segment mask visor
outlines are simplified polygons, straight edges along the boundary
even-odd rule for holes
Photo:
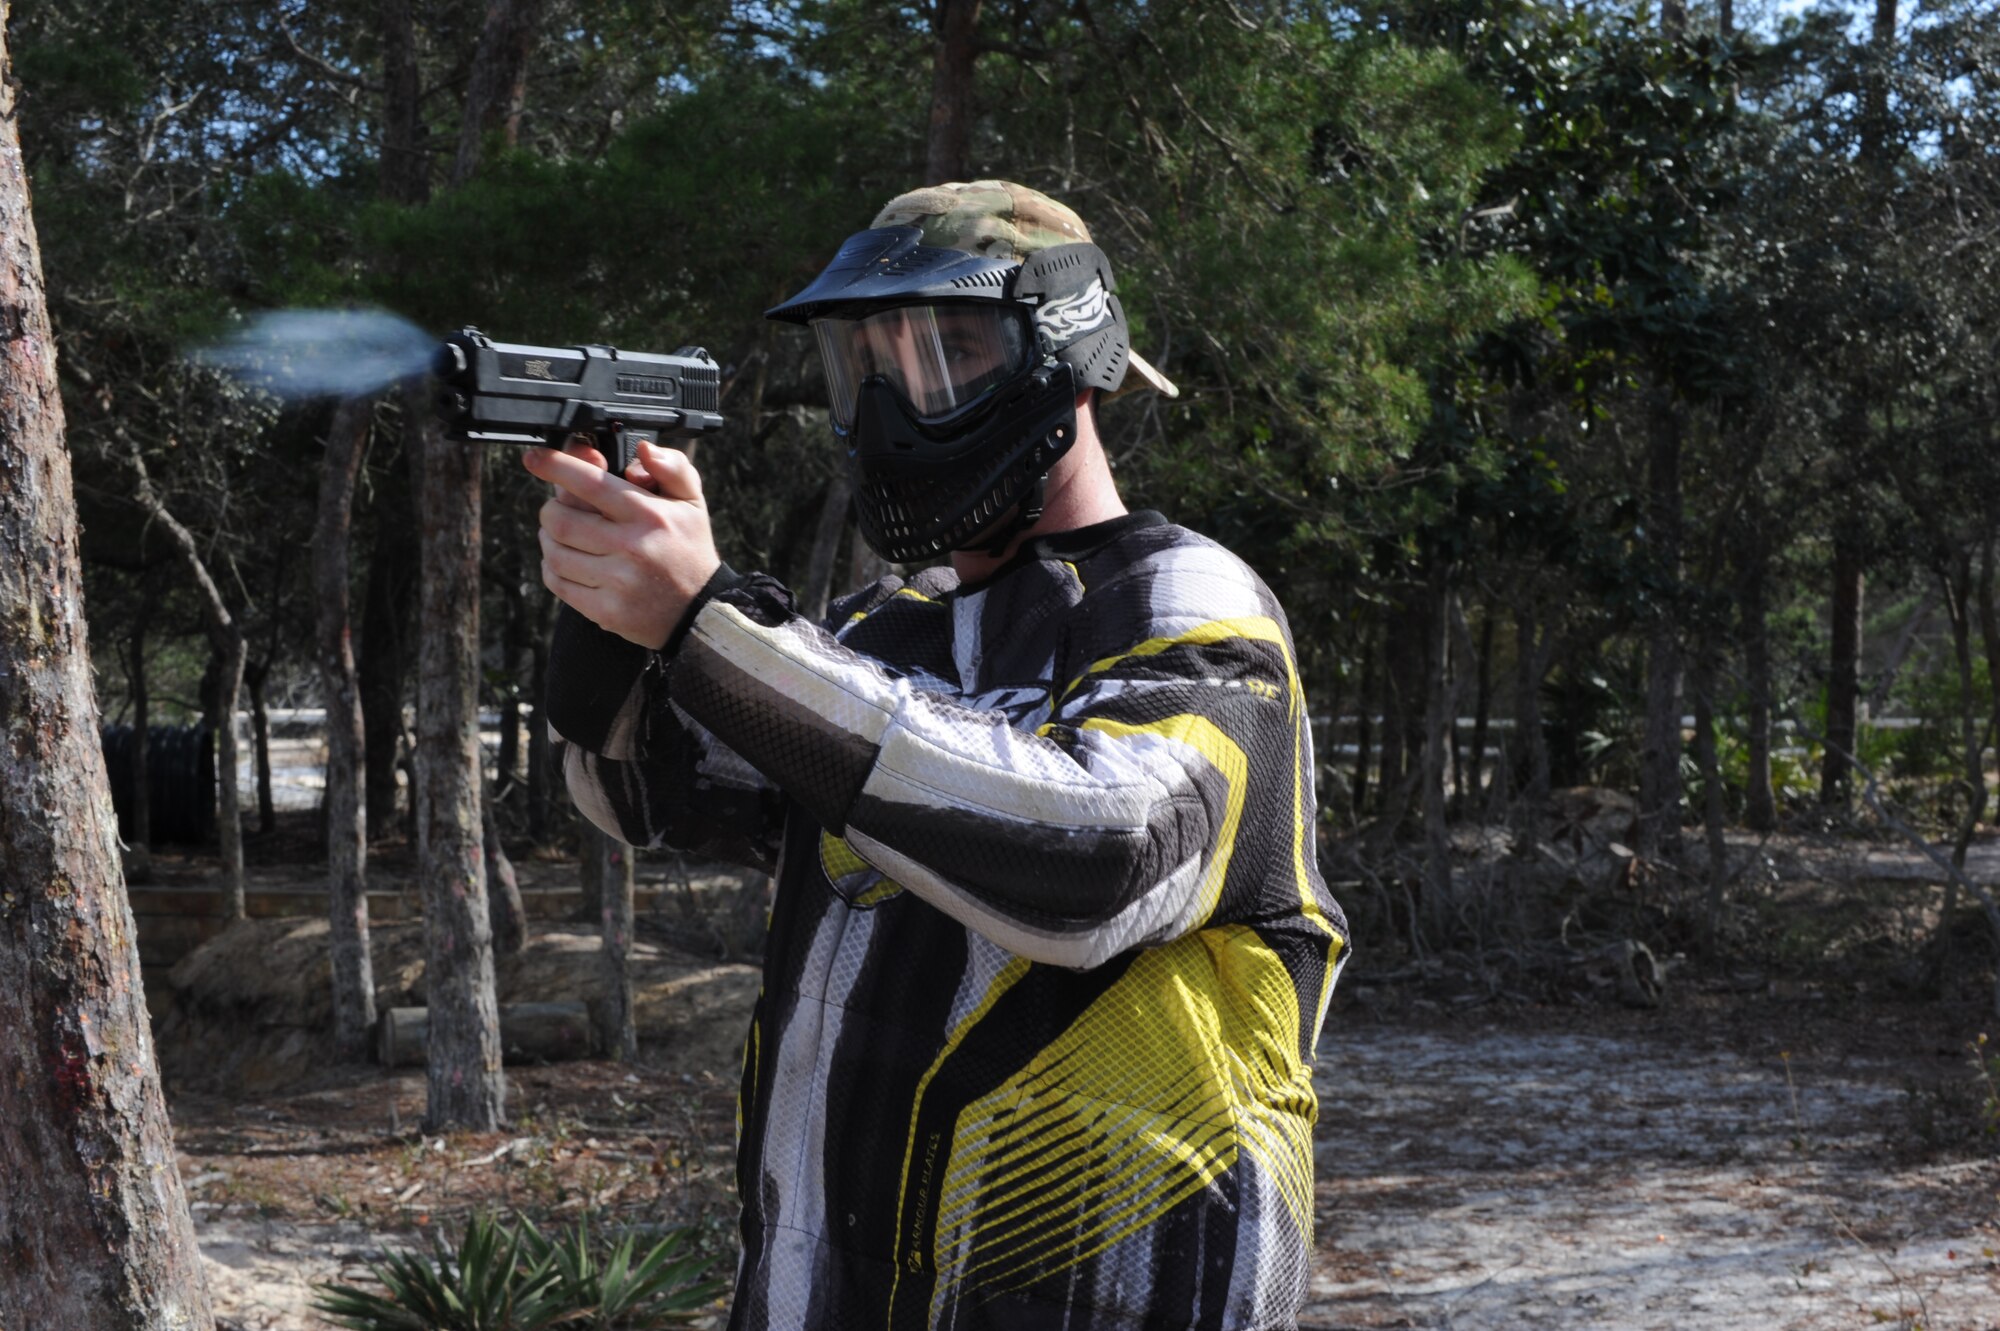
[[[984,301],[978,304],[915,305],[882,310],[860,317],[825,316],[810,321],[819,342],[835,424],[844,430],[853,424],[859,388],[868,380],[880,377],[907,402],[919,420],[946,416],[1027,368],[1029,342],[1023,309]]]

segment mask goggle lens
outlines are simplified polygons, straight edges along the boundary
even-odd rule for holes
[[[824,317],[812,320],[827,376],[834,422],[844,429],[852,425],[860,386],[878,375],[910,404],[920,419],[944,416],[1025,369],[1029,344],[1022,312],[996,304],[898,307],[856,318]]]

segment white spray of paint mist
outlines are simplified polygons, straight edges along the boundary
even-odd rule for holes
[[[190,351],[191,361],[223,371],[247,384],[287,399],[356,395],[375,391],[428,368],[441,339],[408,321],[382,310],[328,310],[288,309],[257,314],[228,336]]]

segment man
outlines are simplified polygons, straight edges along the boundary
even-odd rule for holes
[[[559,491],[543,511],[544,579],[564,602],[547,703],[579,808],[629,843],[675,845],[776,869],[764,981],[744,1057],[738,1165],[743,1247],[731,1325],[739,1328],[1273,1328],[1293,1326],[1305,1288],[1313,1215],[1310,1057],[1344,948],[1345,923],[1315,871],[1310,734],[1281,608],[1252,572],[1213,542],[1121,504],[1095,426],[1095,402],[1131,375],[1168,394],[1173,385],[1132,352],[1107,261],[1072,211],[1025,187],[991,181],[921,190],[895,200],[774,318],[809,324],[821,345],[834,429],[847,448],[862,533],[887,560],[950,562],[859,591],[812,624],[773,579],[730,571],[715,555],[696,471],[680,453],[650,447],[624,480],[586,458],[541,450],[527,466]]]

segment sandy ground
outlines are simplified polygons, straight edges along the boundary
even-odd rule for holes
[[[1319,1253],[1302,1328],[1846,1328],[1885,1325],[1940,1331],[2000,1329],[2000,1159],[1926,1156],[1912,1149],[1906,1085],[1965,1075],[1962,1049],[1925,1008],[1847,1012],[1757,997],[1712,1012],[1527,1009],[1452,1016],[1419,1001],[1388,1014],[1351,1004],[1334,1016],[1320,1050]],[[666,1219],[706,1218],[726,1243],[730,1089],[724,1079],[691,1075],[668,1043],[648,1046],[637,1069],[585,1063],[516,1073],[523,1123],[504,1134],[428,1140],[381,1122],[390,1104],[404,1125],[421,1111],[419,1075],[357,1072],[353,1084],[255,1104],[193,1099],[177,1107],[183,1157],[217,1309],[225,1331],[304,1331],[325,1326],[308,1311],[311,1281],[355,1278],[388,1247],[415,1244],[474,1205],[531,1203],[572,1209],[615,1194],[618,1208]]]
[[[1690,1029],[1670,1014],[1649,1013],[1601,1030],[1518,1030],[1487,1023],[1429,1026],[1353,1024],[1330,1029],[1321,1046],[1320,1250],[1303,1327],[1830,1328],[1897,1325],[1935,1330],[2000,1327],[2000,1160],[1909,1161],[1896,1148],[1908,1128],[1906,1081],[1952,1074],[1957,1050],[1904,1038],[1901,1056],[1850,1044],[1806,1034],[1794,1051],[1774,1031]]]

